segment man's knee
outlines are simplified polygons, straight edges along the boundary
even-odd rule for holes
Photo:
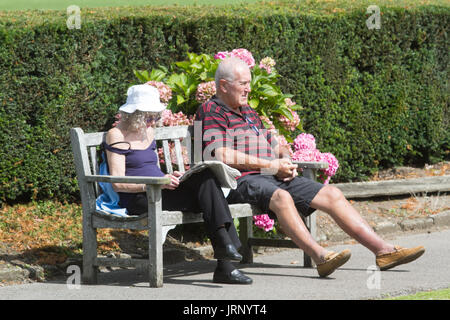
[[[344,195],[340,189],[336,187],[328,185],[325,185],[320,192],[321,196],[325,198],[327,202],[331,203],[335,203],[342,200],[346,200]]]
[[[289,192],[286,191],[281,189],[277,189],[273,194],[270,202],[270,206],[274,209],[279,209],[294,204],[292,197]]]

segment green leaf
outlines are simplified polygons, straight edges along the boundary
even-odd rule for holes
[[[188,70],[190,65],[190,62],[188,61],[183,61],[179,62],[176,62],[175,65],[185,70]]]
[[[177,95],[177,105],[179,105],[185,102],[186,101],[183,96],[179,95]]]
[[[197,85],[195,83],[191,83],[193,84],[189,85],[185,91],[187,97],[189,97],[192,93],[196,91]]]
[[[258,109],[257,108],[259,104],[259,99],[253,98],[254,99],[250,99],[249,102],[249,106],[254,109]]]
[[[206,81],[206,80],[208,77],[208,73],[205,71],[201,73],[200,74],[199,76],[202,81]]]
[[[190,66],[190,68],[195,69],[201,69],[204,67],[199,63],[192,63]]]
[[[167,73],[162,70],[158,69],[153,69],[151,72],[150,76],[150,80],[157,81],[161,81],[165,78],[166,74]]]
[[[269,97],[274,97],[280,94],[279,93],[273,86],[267,84],[263,84],[259,89],[259,90],[264,96]]]
[[[290,108],[294,111],[298,111],[303,110],[303,107],[300,105],[297,104],[293,106],[288,107]]]
[[[146,82],[150,80],[150,77],[147,70],[135,70],[133,71],[136,77],[142,82]]]

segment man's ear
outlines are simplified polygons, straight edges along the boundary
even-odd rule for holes
[[[227,93],[227,88],[226,83],[227,85],[227,80],[224,79],[220,79],[219,82],[219,87],[216,91],[220,92]]]

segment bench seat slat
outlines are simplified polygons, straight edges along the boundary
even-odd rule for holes
[[[95,228],[107,228],[120,229],[125,227],[127,228],[137,230],[143,230],[147,229],[148,221],[147,214],[139,216],[120,217],[112,215],[107,215],[96,211],[93,216],[93,224]],[[202,213],[198,213],[177,211],[162,211],[162,215],[161,218],[163,226],[184,224],[197,223],[203,222]],[[234,204],[229,205],[230,211],[233,218],[239,218],[262,214],[260,210],[248,204]]]

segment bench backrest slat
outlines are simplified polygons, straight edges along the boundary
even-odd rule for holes
[[[173,173],[172,163],[171,158],[171,154],[170,150],[169,141],[167,140],[163,140],[162,142],[164,158],[165,163],[166,167],[167,173]]]
[[[183,160],[181,142],[180,144],[180,139],[174,139],[175,153],[176,158],[176,162],[178,166],[178,170],[183,173],[185,172],[184,164]]]

